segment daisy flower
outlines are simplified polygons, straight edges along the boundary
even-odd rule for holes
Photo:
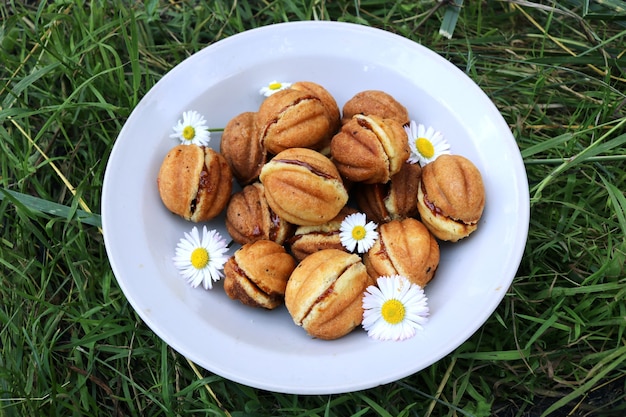
[[[210,132],[208,129],[204,116],[195,111],[188,111],[183,113],[182,120],[178,120],[177,124],[173,127],[174,133],[170,134],[170,138],[178,138],[182,144],[188,145],[193,144],[200,146],[207,146],[210,139]]]
[[[408,161],[413,164],[418,163],[422,166],[434,161],[438,157],[443,154],[450,154],[450,146],[445,140],[440,132],[436,131],[431,127],[426,128],[421,124],[417,125],[416,121],[411,121],[409,125],[404,127],[408,137],[409,145],[411,150],[411,154]]]
[[[227,243],[216,230],[212,230],[208,231],[206,226],[203,226],[201,237],[198,228],[194,226],[190,233],[184,233],[184,238],[181,238],[177,246],[173,260],[180,273],[188,282],[194,288],[202,283],[205,289],[212,289],[212,284],[223,277],[223,267],[229,256],[225,254],[228,250]]]
[[[419,285],[411,283],[406,277],[398,275],[382,276],[377,279],[377,286],[372,285],[368,287],[364,293],[363,302],[364,311],[362,325],[370,337],[380,340],[404,340],[414,336],[417,329],[423,329],[422,325],[428,321],[429,310],[423,290]]]
[[[347,216],[342,222],[340,228],[340,239],[342,244],[348,251],[353,252],[356,246],[359,253],[363,253],[369,250],[373,245],[378,237],[377,224],[373,222],[367,222],[365,213],[354,213]]]
[[[272,81],[267,85],[261,88],[259,91],[260,94],[266,97],[268,97],[277,92],[283,90],[287,89],[291,87],[292,83],[283,82],[279,82],[274,80],[275,81]]]

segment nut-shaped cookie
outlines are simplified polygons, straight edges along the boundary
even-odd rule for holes
[[[357,114],[349,121],[345,123],[340,131],[331,139],[331,151],[332,159],[343,177],[350,181],[369,183],[386,183],[399,171],[410,156],[410,151],[407,135],[403,127],[396,121],[392,119],[384,119],[374,115],[368,116]]]
[[[279,216],[270,208],[265,197],[264,187],[259,181],[246,186],[240,191],[233,194],[226,209],[225,224],[228,232],[235,242],[242,244],[250,243],[259,240],[269,240],[282,245],[293,233],[296,227]]]
[[[304,226],[297,227],[293,236],[288,239],[290,250],[294,257],[299,261],[316,252],[325,249],[331,249],[346,250],[341,242],[340,233],[341,223],[349,214],[356,213],[355,209],[345,206],[336,217],[325,223],[320,225]]]
[[[442,155],[434,161],[424,166],[418,196],[418,201],[417,205],[422,221],[436,237],[442,240],[454,242],[466,237],[476,230],[484,209],[485,201],[485,190],[481,174],[477,167],[468,159],[459,155]]]
[[[342,110],[343,114],[342,121],[344,123],[349,121],[355,114],[374,115],[384,118],[396,120],[402,126],[410,122],[407,109],[391,95],[383,91],[375,90],[367,90],[358,93],[345,103]]]
[[[341,116],[339,108],[336,101],[329,91],[322,86],[316,83],[308,81],[300,81],[292,84],[291,89],[296,90],[315,95],[319,98],[326,109],[328,114],[329,120],[331,124],[330,130],[334,133],[339,130],[341,123]]]
[[[370,219],[378,223],[401,219],[408,217],[414,217],[418,215],[417,204],[417,198],[421,177],[421,167],[417,164],[413,164],[406,162],[398,173],[393,176],[390,181],[384,184],[368,184],[360,183],[356,185],[352,194],[355,198],[357,204],[361,211]]]
[[[426,227],[418,220],[411,218],[400,220],[394,220],[378,226],[379,238],[364,256],[363,261],[370,276],[375,279],[380,276],[395,275],[403,275],[412,282],[423,287],[432,279],[438,266],[440,257],[439,244]]]
[[[330,118],[327,109],[321,99],[312,93],[291,89],[287,89],[278,92],[265,99],[259,108],[257,115],[260,142],[270,154],[276,154],[288,148],[301,148],[321,149],[333,134],[333,122]]]
[[[236,251],[229,259],[224,266],[224,290],[229,297],[251,307],[259,307],[267,309],[274,309],[283,303],[285,290],[289,277],[296,266],[294,258],[285,251],[284,247],[274,242],[265,240],[260,240],[245,245]]]
[[[345,205],[348,199],[348,194],[344,186],[338,171],[331,160],[318,152],[305,148],[293,148],[280,152],[261,169],[260,180],[265,188],[265,196],[269,205],[278,216],[295,225],[312,225],[326,223],[338,214]]]
[[[163,203],[172,212],[190,221],[197,222],[209,220],[221,213],[228,203],[232,189],[232,175],[229,165],[221,154],[211,149],[195,145],[184,145],[180,144],[171,149],[164,158],[157,177],[158,190]]]
[[[220,152],[225,158],[231,168],[232,173],[239,184],[245,185],[257,180],[261,169],[267,158],[267,153],[265,149],[261,144],[257,129],[256,116],[256,112],[244,112],[231,119],[226,125],[222,134],[220,145]]]
[[[363,292],[371,281],[361,260],[360,256],[335,249],[326,249],[317,252],[307,257],[296,267],[288,281],[285,293],[285,304],[295,324],[302,327],[311,337],[329,340],[339,338],[349,333],[362,322],[363,309],[362,304]]]

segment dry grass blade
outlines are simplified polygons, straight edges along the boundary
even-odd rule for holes
[[[41,155],[47,162],[49,166],[50,166],[65,185],[70,192],[75,196],[77,195],[75,188],[57,166],[36,143],[27,132],[23,129],[21,125],[16,122],[13,118],[9,118],[10,121],[18,130],[28,141]],[[78,197],[79,204],[84,211],[92,215],[91,209],[87,206],[86,202],[81,198],[83,197]],[[102,234],[102,229],[98,225],[98,228]]]
[[[522,2],[511,0],[514,7],[521,13],[539,30],[548,38],[562,49],[572,56],[576,57],[578,54],[570,48],[566,46],[563,42],[550,34],[523,8],[518,3],[530,6],[529,2]],[[621,82],[626,83],[626,78],[624,78],[612,75],[592,64],[587,64],[588,67],[601,76],[609,76],[613,79]],[[540,5],[534,5],[533,3],[532,7],[536,7],[551,12],[555,10],[554,8]],[[624,34],[620,34],[616,37],[621,38]]]

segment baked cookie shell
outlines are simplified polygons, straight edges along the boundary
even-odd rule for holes
[[[219,215],[228,203],[232,189],[232,174],[229,166],[224,157],[210,148],[193,145],[181,145],[176,146],[169,151],[162,162],[157,179],[159,193],[163,203],[170,211],[190,221],[197,222],[209,220]]]
[[[340,128],[341,122],[341,117],[339,108],[336,101],[330,92],[325,88],[319,84],[308,81],[300,81],[292,84],[291,89],[311,94],[317,96],[327,111],[328,117],[331,124],[331,131],[335,132]]]
[[[245,112],[236,116],[229,121],[223,131],[220,146],[220,151],[227,161],[232,170],[232,174],[241,185],[246,185],[258,179],[260,171],[267,158],[267,153],[265,149],[261,144],[257,127],[256,112]]]
[[[258,110],[257,117],[260,141],[269,153],[277,154],[286,149],[293,148],[302,148],[321,149],[333,134],[333,123],[330,119],[326,108],[322,102],[316,95],[309,93],[292,89],[287,89],[278,92],[265,99]]]
[[[363,314],[362,303],[363,292],[370,281],[365,268],[359,256],[334,249],[327,249],[315,253],[305,258],[294,270],[287,284],[285,295],[285,304],[294,322],[305,329],[309,335],[322,339],[336,339],[345,335],[350,332],[361,323]]]
[[[161,165],[157,179],[158,187],[161,199],[165,206],[172,212],[188,220],[192,217],[191,204],[192,200],[196,197],[198,191],[200,174],[204,168],[204,152],[203,148],[193,145],[178,145],[169,151],[166,155]]]
[[[481,174],[475,165],[468,159],[460,155],[449,155],[443,154],[434,161],[424,166],[422,173],[422,182],[423,192],[431,202],[443,216],[469,224],[476,223],[481,218],[485,202],[485,190]]]
[[[423,184],[421,184],[418,193],[418,198],[417,207],[421,219],[424,224],[436,238],[444,241],[455,242],[468,236],[476,230],[478,223],[464,223],[461,221],[452,219],[439,212],[433,204],[429,201],[423,191]]]
[[[304,226],[300,226],[296,229],[294,234],[288,241],[291,252],[296,259],[300,261],[314,253],[324,249],[336,249],[346,251],[341,242],[340,231],[342,221],[350,214],[358,212],[351,207],[345,206],[336,217],[325,223],[320,225]]]
[[[232,195],[226,210],[225,226],[228,232],[235,242],[242,244],[250,243],[259,240],[270,240],[282,245],[293,234],[295,227],[275,213],[270,207],[265,197],[264,186],[259,181],[246,186],[240,191]]]
[[[288,279],[296,265],[294,258],[285,251],[284,247],[274,242],[263,240],[259,240],[241,247],[226,263],[224,269],[224,290],[231,299],[238,300],[244,304],[254,307],[260,307],[268,309],[274,309],[283,303],[284,295]]]
[[[277,155],[263,167],[260,176],[260,181],[264,185],[267,202],[274,212],[290,223],[298,225],[313,225],[327,222],[337,215],[345,205],[348,199],[348,195],[335,166],[328,158],[318,152],[304,148],[290,148]]]
[[[366,116],[357,114],[349,121],[345,123],[340,131],[331,139],[331,154],[337,168],[343,177],[350,181],[369,183],[386,183],[399,171],[411,155],[406,133],[399,123],[391,119],[383,119],[377,116]]]
[[[400,171],[391,178],[389,182],[385,183],[369,184],[360,183],[355,185],[353,195],[358,206],[363,213],[370,219],[378,223],[382,223],[392,220],[397,220],[409,217],[416,217],[418,214],[417,204],[416,206],[418,190],[421,179],[421,167],[417,164],[413,164],[406,162]]]
[[[439,244],[426,227],[418,220],[411,218],[402,220],[395,220],[380,225],[378,229],[379,238],[365,255],[363,261],[367,269],[368,274],[374,279],[380,276],[401,275],[424,288],[433,278],[439,263],[440,257]]]
[[[391,95],[383,91],[377,90],[366,90],[358,93],[346,102],[343,107],[343,113],[342,122],[344,123],[350,120],[355,114],[374,115],[384,118],[394,119],[402,126],[410,122],[407,109]]]

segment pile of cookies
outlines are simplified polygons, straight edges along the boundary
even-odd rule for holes
[[[203,146],[180,145],[172,149],[164,159],[158,178],[159,191],[164,204],[171,211],[193,222],[205,222],[225,211],[226,227],[233,240],[242,246],[224,265],[224,289],[229,297],[249,306],[273,309],[284,303],[294,322],[316,338],[337,339],[361,324],[363,292],[380,276],[398,274],[423,287],[434,277],[440,259],[439,240],[455,242],[466,237],[476,229],[484,207],[485,195],[481,174],[471,161],[460,155],[445,154],[424,166],[408,162],[411,150],[405,127],[410,121],[407,109],[387,92],[372,90],[360,92],[345,103],[341,111],[332,95],[319,84],[303,81],[267,97],[256,112],[244,112],[234,117],[224,128],[219,153]],[[365,254],[351,254],[342,245],[339,234],[342,221],[349,215],[357,212],[365,213],[368,219],[378,224],[378,239]],[[233,194],[234,180],[242,187]]]

